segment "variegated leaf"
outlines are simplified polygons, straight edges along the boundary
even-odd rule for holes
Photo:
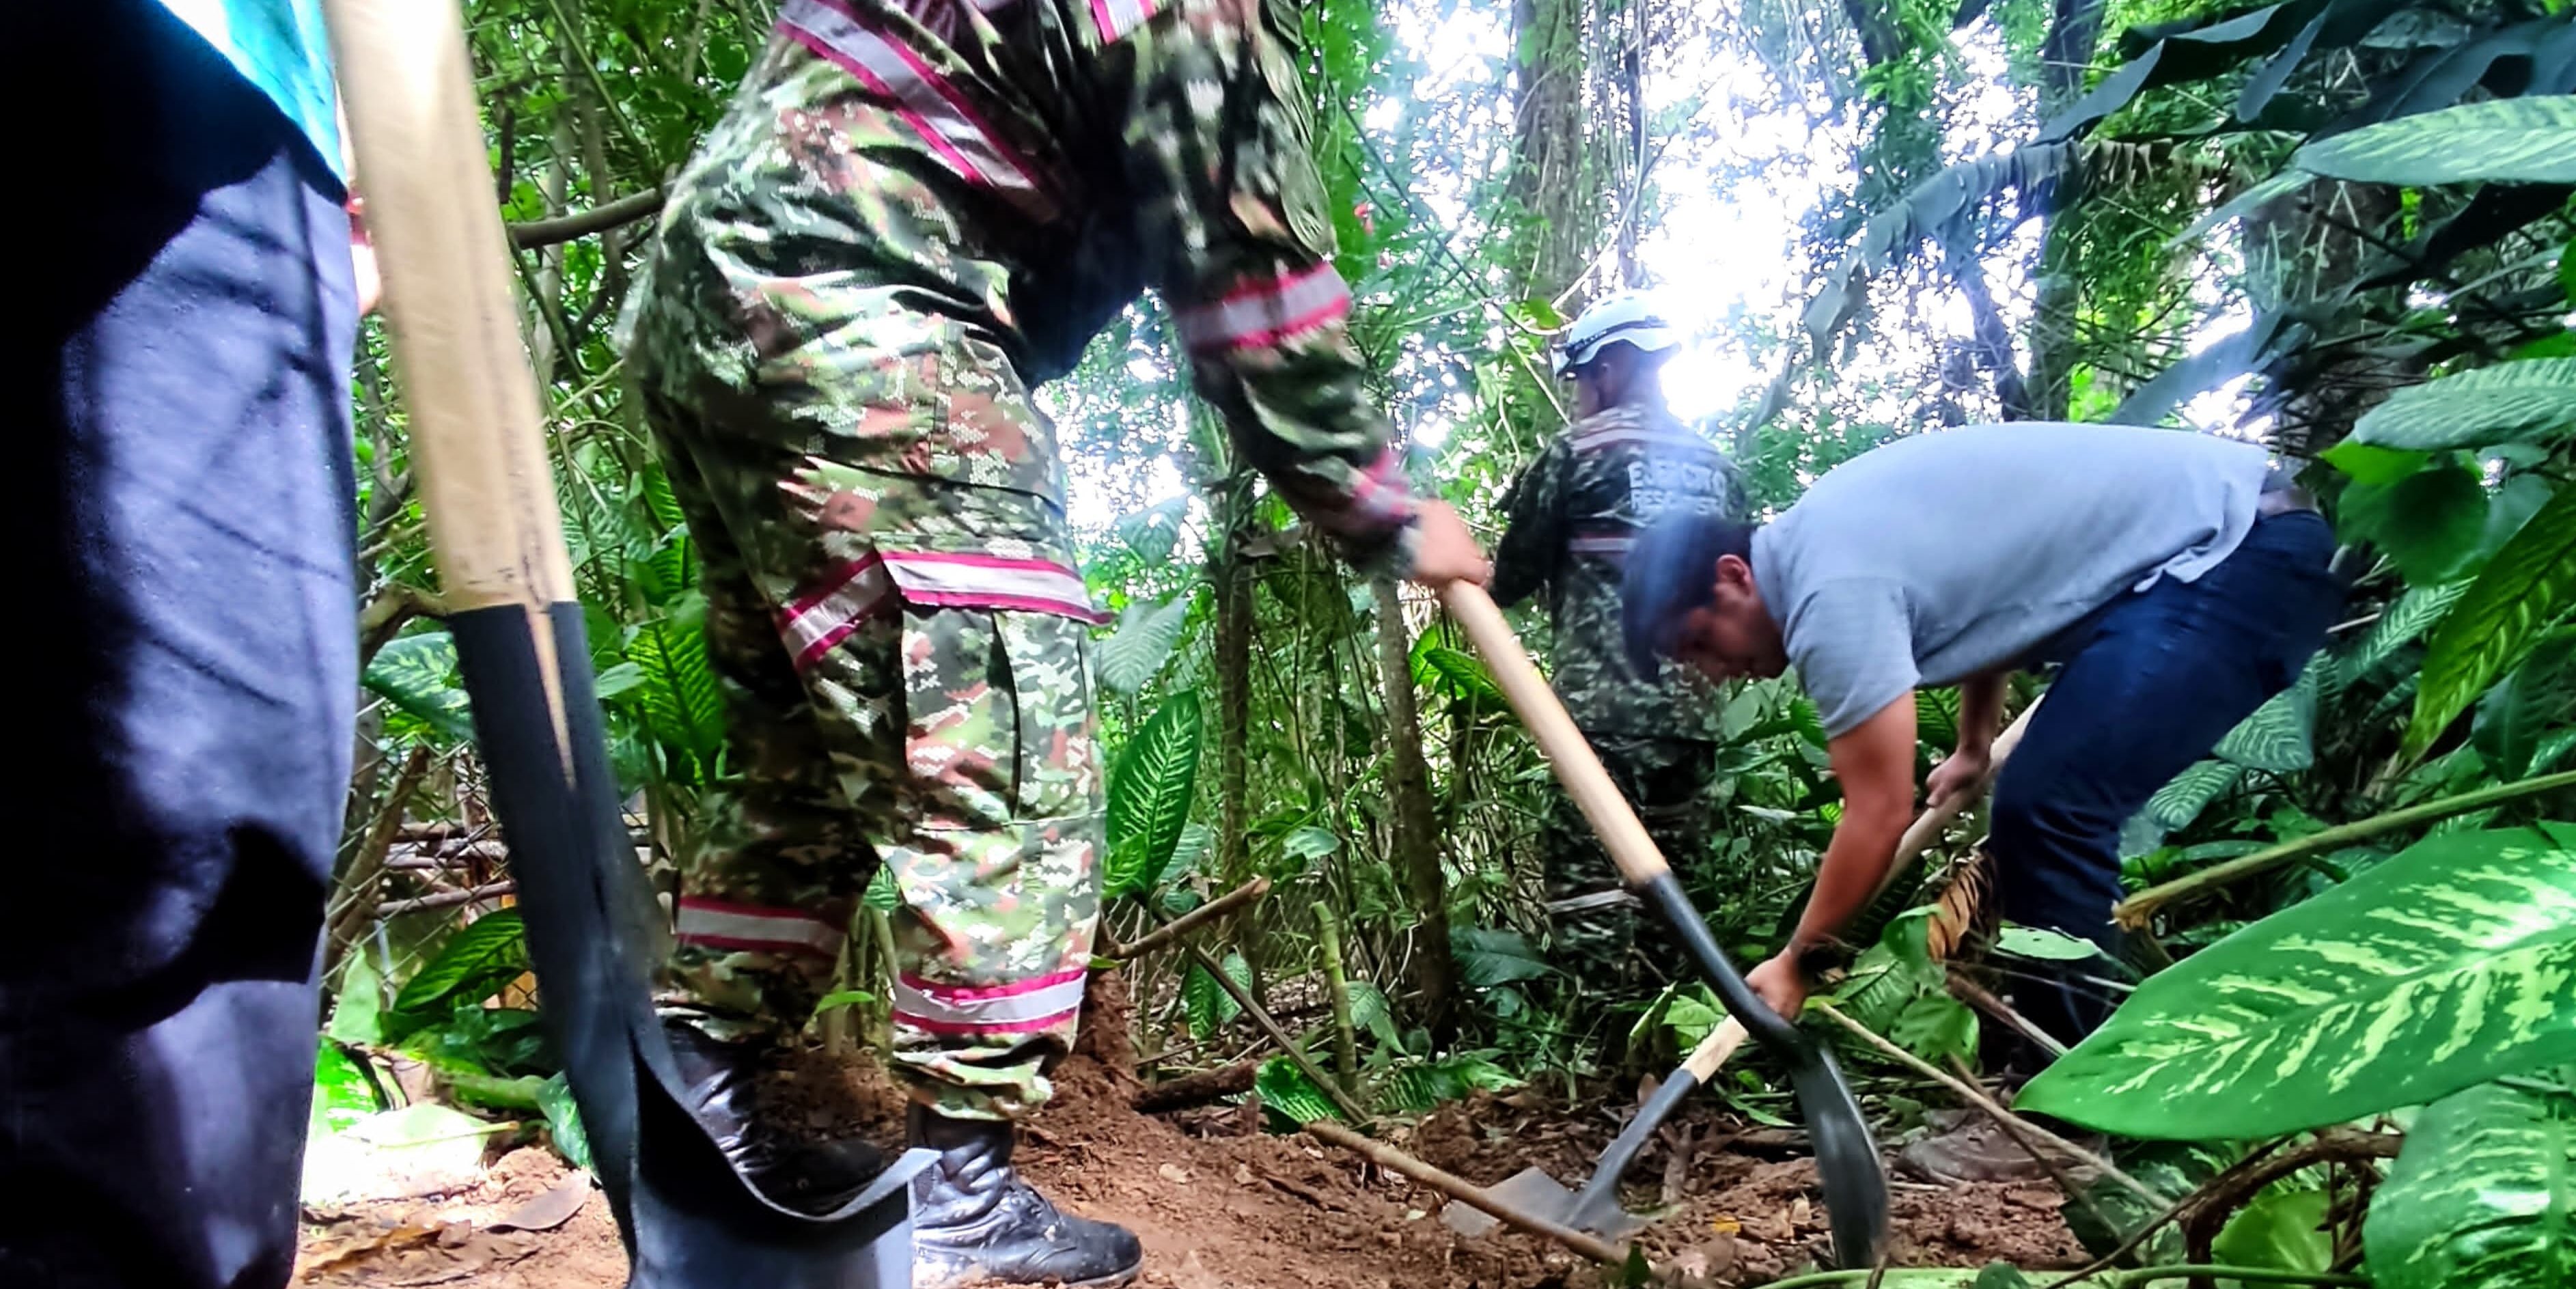
[[[2232,787],[2243,775],[2245,766],[2215,759],[2200,762],[2187,769],[2150,798],[2144,812],[2161,830],[2170,831],[2186,827],[2213,801]]]
[[[1192,593],[1183,593],[1162,604],[1147,602],[1132,605],[1123,613],[1118,627],[1099,648],[1097,672],[1101,684],[1113,692],[1130,695],[1140,690],[1160,672],[1180,638],[1191,607]]]
[[[2158,1139],[2259,1137],[2341,1123],[2399,1106],[2420,1104],[2505,1074],[2576,1059],[2576,824],[2548,823],[2529,828],[2434,836],[2336,888],[2250,925],[2143,983],[2106,1025],[2028,1084],[2016,1106],[2112,1133]]]
[[[2345,684],[2360,679],[2403,647],[2433,628],[2468,589],[2471,583],[2465,579],[2448,585],[2412,588],[2389,604],[2360,643],[2340,657],[2337,668]]]
[[[2426,1108],[2413,1124],[2388,1180],[2369,1205],[2363,1231],[2367,1268],[2378,1289],[2508,1289],[2576,1285],[2576,1106],[2567,1098],[2490,1083],[2464,1089]]]
[[[2526,97],[2490,100],[2404,116],[2310,142],[2293,154],[2292,167],[2323,177],[2353,181],[2420,186],[2464,181],[2576,182],[2576,97],[2537,94]]]
[[[2576,486],[2564,486],[2500,548],[2474,581],[2459,606],[2436,628],[2427,650],[2416,707],[2402,746],[2409,755],[2421,755],[2481,692],[2515,664],[2543,630],[2576,603]]]
[[[2212,754],[2218,759],[2251,769],[2277,773],[2299,772],[2314,762],[2311,731],[2324,661],[2312,660],[2292,686],[2265,703],[2222,738]],[[2177,828],[2190,821],[2186,818],[2167,826]]]

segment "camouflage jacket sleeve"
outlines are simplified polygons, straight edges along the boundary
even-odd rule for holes
[[[1309,127],[1289,38],[1265,0],[1183,0],[1109,51],[1111,82],[1126,91],[1121,139],[1146,275],[1171,307],[1200,394],[1220,412],[1239,450],[1308,522],[1336,536],[1348,558],[1367,571],[1396,571],[1409,561],[1411,502],[1398,459],[1389,451],[1387,424],[1363,388],[1364,364],[1346,332],[1349,293],[1332,265],[1333,235],[1319,175],[1309,151]]]
[[[1572,458],[1567,439],[1561,435],[1550,442],[1509,487],[1500,508],[1507,528],[1495,548],[1492,593],[1498,603],[1508,607],[1525,599],[1549,581],[1564,545],[1565,527],[1564,494]]]

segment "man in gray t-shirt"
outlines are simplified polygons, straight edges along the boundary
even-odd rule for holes
[[[1959,746],[1926,784],[1935,805],[1983,780],[2010,672],[2047,661],[2066,664],[1998,782],[1988,839],[2005,917],[2116,947],[2108,911],[2119,897],[2118,830],[2157,789],[2212,748],[2228,729],[2294,680],[2341,604],[2330,529],[2252,445],[2184,432],[2117,426],[2020,423],[1963,428],[1896,440],[1828,472],[1793,508],[1763,527],[1684,515],[1657,525],[1632,550],[1625,575],[1623,637],[1641,667],[1668,656],[1718,678],[1779,675],[1791,664],[1820,712],[1845,803],[1808,905],[1790,944],[1748,979],[1784,1015],[1804,1005],[1807,955],[1827,945],[1875,895],[1914,809],[1915,688],[1960,687]],[[2109,1010],[2072,976],[2058,988],[2023,992],[2026,1013],[2071,1043]]]

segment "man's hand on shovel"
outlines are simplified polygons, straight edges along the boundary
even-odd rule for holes
[[[1416,549],[1409,578],[1437,591],[1459,582],[1482,586],[1491,579],[1492,567],[1459,514],[1449,504],[1426,500],[1416,505]]]
[[[1750,989],[1720,949],[1642,824],[1481,586],[1454,578],[1439,591],[1445,605],[1473,642],[1505,695],[1596,832],[1632,890],[1670,926],[1681,948],[1738,1022],[1786,1067],[1809,1130],[1826,1196],[1836,1259],[1844,1267],[1870,1267],[1884,1242],[1888,1224],[1885,1172],[1860,1107],[1829,1053],[1783,1018],[1776,1007]]]

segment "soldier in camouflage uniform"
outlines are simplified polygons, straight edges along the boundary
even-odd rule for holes
[[[1657,374],[1680,339],[1633,294],[1603,300],[1570,327],[1557,356],[1557,373],[1575,381],[1578,421],[1545,447],[1514,483],[1502,504],[1508,527],[1496,549],[1494,595],[1507,606],[1544,590],[1552,624],[1551,684],[1667,858],[1678,864],[1703,851],[1708,841],[1717,733],[1705,683],[1673,666],[1660,676],[1639,678],[1620,647],[1622,558],[1642,527],[1677,508],[1732,517],[1742,506],[1741,480],[1731,460],[1676,419],[1665,405]],[[1637,902],[1573,801],[1559,794],[1543,831],[1553,956],[1574,981],[1629,984],[1666,975],[1637,945]]]
[[[1139,1266],[1131,1234],[1059,1213],[1009,1168],[1012,1123],[1048,1098],[1047,1068],[1070,1048],[1096,928],[1103,800],[1090,696],[1092,607],[1065,528],[1063,467],[1029,387],[1070,369],[1097,328],[1149,286],[1169,304],[1199,393],[1221,412],[1246,459],[1356,563],[1436,582],[1486,576],[1476,544],[1446,506],[1410,499],[1379,413],[1365,402],[1297,71],[1296,14],[1280,0],[791,0],[728,112],[672,187],[629,341],[630,367],[702,557],[711,659],[727,690],[739,774],[686,856],[662,1001],[702,1121],[739,1167],[776,1196],[825,1203],[862,1172],[856,1152],[791,1142],[756,1115],[748,1071],[809,1018],[869,877],[884,864],[897,889],[892,1057],[914,1100],[912,1139],[946,1152],[916,1190],[917,1281],[1123,1283]]]

